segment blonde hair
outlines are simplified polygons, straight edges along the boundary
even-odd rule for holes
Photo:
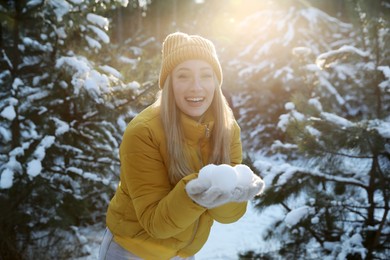
[[[171,80],[169,75],[162,89],[160,95],[155,104],[160,106],[161,118],[166,138],[168,158],[169,158],[168,173],[170,181],[173,185],[177,183],[182,178],[195,171],[195,169],[191,169],[189,161],[189,156],[184,148],[184,136],[180,121],[180,111],[175,102]],[[216,87],[213,100],[211,106],[212,112],[214,119],[214,127],[211,136],[211,144],[212,150],[208,163],[221,164],[231,164],[230,151],[231,137],[234,121],[234,116],[222,92],[219,81],[215,80]]]

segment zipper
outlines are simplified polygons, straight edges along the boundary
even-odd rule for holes
[[[200,167],[201,169],[204,165],[202,155],[201,148],[201,144],[202,140],[200,139],[198,143],[197,151],[198,159],[200,163]],[[208,138],[210,137],[210,130],[208,125],[209,124],[205,125],[205,137]]]
[[[194,240],[198,230],[199,223],[199,219],[197,219],[195,225],[191,239],[190,238],[189,242],[186,247],[188,247]],[[202,158],[201,147],[201,140],[199,140],[197,152],[199,161],[201,166],[200,168],[202,168],[204,166]],[[210,130],[208,125],[209,124],[205,125],[205,137],[208,138],[210,137]]]
[[[207,123],[205,130],[205,137],[208,138],[210,137],[210,130],[208,125]]]
[[[202,168],[204,166],[202,158],[201,147],[201,143],[200,140],[198,144],[197,151],[198,159],[200,164],[200,168]]]

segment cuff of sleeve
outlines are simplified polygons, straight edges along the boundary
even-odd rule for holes
[[[177,226],[184,226],[188,225],[188,221],[193,222],[198,219],[200,215],[204,213],[207,209],[199,205],[190,198],[187,193],[185,189],[185,185],[191,180],[197,177],[197,174],[192,174],[185,177],[180,181],[177,184],[174,189],[175,197],[174,210],[181,213],[180,218],[176,220]]]

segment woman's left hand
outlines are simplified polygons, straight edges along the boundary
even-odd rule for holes
[[[239,185],[235,187],[232,193],[232,201],[237,202],[242,202],[247,201],[253,199],[256,195],[260,195],[265,187],[264,182],[260,177],[254,174],[252,176],[252,181],[249,183],[245,185]]]

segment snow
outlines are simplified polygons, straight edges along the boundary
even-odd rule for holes
[[[266,189],[271,188],[275,189],[280,185],[287,183],[294,175],[294,173],[298,172],[305,175],[321,177],[328,181],[344,182],[360,186],[367,185],[367,180],[361,180],[355,177],[344,177],[321,171],[315,168],[307,168],[295,166],[288,163],[283,163],[273,162],[269,160],[258,159],[254,161],[254,165],[263,175],[263,181],[264,179]],[[361,172],[364,164],[358,164],[354,163],[355,167],[358,167]],[[274,178],[280,175],[278,180],[277,185],[273,185]]]
[[[381,136],[384,138],[385,138],[389,139],[390,137],[390,123],[386,122],[384,123],[380,126],[376,128]]]
[[[5,107],[0,114],[2,117],[10,121],[13,121],[14,120],[16,116],[16,112],[15,111],[14,106],[10,105],[6,107]]]
[[[102,45],[96,40],[92,38],[87,35],[86,34],[85,38],[90,48],[95,49],[101,49]]]
[[[54,136],[45,136],[42,140],[40,144],[41,147],[46,148],[46,149],[50,147],[54,144],[55,138]],[[44,156],[41,155],[42,160]],[[35,151],[34,155],[36,153]]]
[[[291,166],[290,164],[284,163],[279,166],[280,167],[275,167],[276,170],[274,171],[277,173],[282,173],[278,180],[277,185],[281,186],[282,185],[286,184],[294,175],[299,169],[296,167]],[[271,186],[271,183],[270,184]]]
[[[63,16],[67,14],[68,14],[72,7],[67,1],[48,0],[47,3],[53,7],[53,10],[59,23],[63,21]]]
[[[233,167],[229,165],[225,164],[218,165],[210,164],[203,167],[200,171],[198,176],[199,180],[203,180],[213,186],[229,192],[240,186],[247,187],[251,185],[253,180],[254,173],[248,166],[243,164],[239,164]]]
[[[336,259],[346,259],[348,255],[348,254],[352,254],[355,253],[360,254],[361,258],[361,259],[365,259],[366,254],[366,250],[362,244],[363,240],[363,239],[360,234],[354,234],[350,237],[345,239],[341,246],[337,245],[336,243],[326,242],[325,246],[329,249],[332,249],[332,251],[340,251],[337,256]],[[338,248],[334,249],[336,247],[340,247]]]
[[[64,39],[68,36],[67,35],[65,31],[65,28],[63,27],[57,27],[55,31],[57,35],[60,39]]]
[[[287,102],[285,105],[285,109],[287,110],[291,110],[295,109],[295,106],[293,102]]]
[[[339,94],[336,88],[324,77],[319,77],[320,85],[324,87],[328,90],[328,92],[335,96],[337,101],[339,105],[343,106],[346,102],[343,97]]]
[[[295,108],[295,107],[293,103],[289,102],[285,104],[286,111],[291,109],[291,111],[287,114],[283,114],[279,116],[279,121],[277,125],[278,128],[285,132],[287,128],[287,126],[291,120],[291,118],[293,118],[298,121],[302,121],[305,120],[305,116],[301,113],[293,109]]]
[[[317,57],[316,62],[317,66],[322,69],[326,67],[328,65],[326,61],[333,56],[339,55],[352,54],[350,53],[356,54],[362,57],[367,57],[369,56],[369,52],[366,52],[359,49],[353,46],[344,45],[337,50],[333,50],[323,53]]]
[[[289,143],[283,143],[279,140],[275,140],[277,141],[274,141],[271,147],[271,150],[275,151],[276,150],[280,148],[286,149],[288,150],[293,149],[297,149],[298,147],[298,145]]]
[[[250,185],[252,183],[253,177],[253,172],[247,165],[241,164],[237,164],[239,165],[234,166],[237,176],[237,185],[246,187]]]
[[[374,120],[370,122],[370,127],[377,130],[379,134],[380,135],[384,138],[390,138],[390,122],[380,121]]]
[[[299,56],[306,56],[312,53],[311,49],[307,47],[294,47],[292,51],[294,55]]]
[[[320,221],[318,217],[314,217],[311,219],[311,223],[315,225],[319,223],[319,221]]]
[[[123,117],[118,117],[117,122],[118,125],[121,132],[124,132],[127,126],[127,124]]]
[[[116,2],[120,3],[123,7],[127,7],[127,6],[129,2],[128,0],[116,0]]]
[[[214,187],[217,187],[224,191],[232,191],[236,187],[237,183],[237,176],[236,172],[232,166],[225,164],[219,165],[209,164],[202,168],[199,173],[198,178],[200,180],[202,180]]]
[[[309,126],[306,126],[305,128],[309,133],[312,136],[319,137],[317,138],[321,137],[322,133],[315,128],[311,126],[307,125]]]
[[[86,19],[91,23],[97,25],[101,28],[108,30],[109,23],[108,19],[99,15],[94,14],[92,13],[88,13]]]
[[[207,241],[200,251],[195,256],[195,260],[238,260],[238,254],[248,251],[263,252],[272,251],[278,249],[279,247],[278,241],[267,241],[262,238],[262,232],[266,229],[268,224],[274,220],[274,216],[281,213],[280,208],[276,206],[272,206],[260,214],[255,208],[253,203],[249,201],[247,210],[243,217],[235,223],[227,224],[222,224],[215,221],[212,227],[210,235]],[[79,230],[88,239],[91,252],[91,255],[82,258],[74,259],[75,260],[93,260],[98,259],[98,254],[101,240],[104,232],[104,228],[92,226],[85,230]]]
[[[92,25],[88,25],[87,27],[91,29],[98,37],[101,41],[107,44],[110,42],[110,38],[109,37],[104,31],[97,27]]]
[[[252,202],[249,201],[247,211],[243,217],[235,223],[227,224],[223,224],[216,222],[213,224],[210,235],[206,243],[200,251],[195,256],[195,260],[234,260],[238,259],[238,253],[252,250],[256,252],[277,250],[279,244],[275,241],[265,241],[262,237],[262,232],[273,219],[273,213],[278,212],[276,208],[270,207],[269,210],[259,214]]]
[[[16,78],[15,78],[13,83],[12,81],[12,89],[16,89],[15,90],[19,88],[17,87],[23,86],[23,82],[20,78]]]
[[[104,66],[100,66],[100,70],[101,69],[105,72],[110,74],[117,78],[122,79],[123,79],[123,78],[120,72],[116,70],[116,69],[112,67],[107,65],[102,65]]]
[[[132,69],[135,69],[138,63],[139,63],[139,59],[133,59],[122,56],[118,58],[119,61],[123,63],[132,65]]]
[[[12,187],[13,181],[14,172],[7,168],[2,172],[2,173],[0,177],[0,189],[7,189],[11,187]]]
[[[290,211],[286,216],[284,220],[286,224],[288,227],[292,227],[299,223],[300,222],[308,216],[311,210],[311,208],[307,206],[304,206],[300,207]]]
[[[35,177],[41,173],[42,169],[41,161],[37,159],[35,159],[31,161],[27,164],[27,174],[31,176],[31,177]]]
[[[390,67],[388,66],[378,66],[378,70],[382,71],[386,78],[390,79]]]
[[[281,116],[280,114],[278,125],[277,123],[277,127],[281,129],[284,133],[286,131],[287,127],[287,126],[289,123],[289,114],[282,114]]]
[[[322,111],[322,106],[319,100],[317,99],[319,98],[312,98],[310,99],[309,99],[308,103],[313,106],[318,110],[316,111]]]
[[[9,128],[0,127],[0,140],[1,138],[6,142],[8,142],[12,140],[12,134]]]
[[[56,128],[55,135],[58,136],[62,135],[70,130],[70,127],[68,123],[61,120],[53,117],[54,118],[50,118],[55,122]]]
[[[330,122],[332,122],[336,125],[337,125],[341,127],[352,127],[353,125],[353,123],[346,119],[331,113],[323,112],[322,111],[321,116],[322,118]]]
[[[27,1],[26,6],[30,8],[32,8],[43,3],[42,2],[41,0],[29,0],[31,1]]]
[[[98,103],[102,103],[103,101],[101,97],[103,93],[109,93],[110,79],[105,75],[93,69],[91,64],[89,62],[85,57],[62,57],[56,60],[56,68],[58,69],[62,68],[69,69],[74,72],[72,78],[72,84],[74,87],[74,94],[78,95],[81,88],[83,87],[94,100]],[[113,72],[113,70],[110,71]]]
[[[41,162],[44,158],[46,154],[46,149],[52,146],[55,140],[55,137],[51,136],[45,136],[35,150],[33,154],[34,159],[33,159],[27,163],[27,174],[31,177],[33,178],[37,176],[41,173],[42,169],[42,164]],[[17,153],[21,153],[24,152],[20,149],[16,150],[14,148],[13,152],[16,154]]]
[[[1,52],[3,60],[6,62],[9,68],[13,68],[12,62],[10,60],[8,56],[5,52],[3,48]],[[7,72],[5,71],[1,73],[0,74],[1,75],[3,73]]]
[[[390,67],[388,66],[378,66],[378,68],[377,69],[381,71],[386,79],[387,80],[382,81],[379,85],[379,87],[384,91],[388,90],[386,91],[390,92]]]

